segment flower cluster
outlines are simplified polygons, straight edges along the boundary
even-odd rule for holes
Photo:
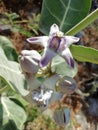
[[[32,93],[32,99],[37,105],[42,110],[48,107],[50,103],[56,101],[56,100],[60,100],[63,96],[64,95],[72,94],[75,90],[76,88],[76,84],[74,79],[70,77],[66,76],[62,77],[62,75],[56,74],[46,74],[49,73],[51,70],[51,65],[50,68],[48,66],[51,61],[52,63],[52,58],[56,56],[57,55],[61,56],[69,66],[69,67],[74,68],[74,60],[69,48],[71,44],[79,41],[79,38],[72,36],[65,36],[63,32],[60,31],[58,26],[55,24],[53,24],[50,29],[50,31],[49,36],[32,37],[27,39],[28,42],[32,44],[39,44],[44,47],[43,53],[42,56],[37,51],[33,50],[23,50],[19,56],[19,61],[22,69],[25,74],[25,75],[29,74],[33,77],[32,78],[30,76],[28,79],[26,75],[26,79],[29,84],[30,83],[30,85]],[[68,123],[69,119],[65,119],[67,114],[68,116],[70,115],[69,112],[68,108],[62,108],[62,110],[59,110],[54,113],[54,119],[56,120],[56,115],[57,117],[60,113],[62,116],[63,123],[60,123],[60,120],[59,120],[55,121],[60,124],[64,124]],[[30,79],[30,78],[33,80],[31,82]]]

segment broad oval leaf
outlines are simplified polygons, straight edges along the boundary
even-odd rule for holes
[[[82,20],[88,13],[90,9],[91,4],[91,0],[52,0],[54,1],[48,0],[43,0],[42,10],[41,14],[40,25],[40,29],[43,33],[48,34],[50,29],[50,26],[54,23],[55,23],[59,26],[61,31],[66,32]]]
[[[0,36],[0,45],[3,49],[5,54],[8,59],[14,61],[18,61],[18,55],[13,45],[9,39],[4,36]]]
[[[79,61],[85,62],[89,62],[93,63],[98,64],[98,50],[94,49],[94,48],[82,46],[72,45],[70,48],[72,54],[74,58],[78,60]]]
[[[23,129],[23,125],[27,118],[27,116],[23,108],[18,105],[9,99],[8,97],[2,96],[1,99],[0,112],[1,112],[2,112],[2,113],[2,116],[1,116],[0,117],[0,120],[2,120],[2,123],[0,127],[7,125],[11,127],[13,125],[11,124],[10,124],[12,120],[15,124],[14,123],[14,127],[16,124],[16,127],[19,129],[17,130],[22,130]],[[1,113],[0,113],[0,116],[1,115],[1,114]],[[8,129],[11,130],[13,129]]]
[[[73,77],[76,75],[77,71],[77,66],[75,62],[75,66],[76,67],[72,68],[68,65],[64,59],[59,56],[57,56],[53,58],[51,67],[52,71],[52,72],[56,72],[58,74],[62,75],[62,77],[66,76]]]
[[[0,48],[0,75],[6,79],[8,83],[9,82],[12,86],[10,86],[14,88],[12,89],[14,89],[24,96],[28,94],[28,91],[24,88],[27,86],[26,83],[24,76],[22,75],[20,69],[19,68],[19,64],[18,63],[13,61],[9,61],[6,57],[1,47]]]

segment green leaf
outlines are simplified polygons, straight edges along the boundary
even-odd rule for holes
[[[24,108],[29,104],[22,96],[16,93],[15,92],[12,96],[8,96],[12,99],[11,100],[18,102],[19,102],[20,105]]]
[[[72,45],[70,48],[72,54],[74,58],[78,60],[79,61],[85,62],[89,62],[93,63],[98,64],[98,50],[94,49],[89,47],[81,46]]]
[[[0,36],[0,45],[3,49],[5,54],[8,59],[14,61],[18,61],[18,55],[13,45],[10,40],[6,37],[4,36]]]
[[[10,81],[9,83],[5,78],[0,75],[0,94],[4,93],[2,92],[7,92],[7,94],[9,90],[11,94],[12,90],[13,92],[13,88],[11,84],[10,85]]]
[[[8,97],[2,96],[1,98],[1,102],[2,106],[0,108],[0,112],[2,112],[4,112],[2,114],[0,113],[1,116],[0,117],[0,121],[2,121],[2,123],[0,123],[1,125],[1,127],[6,125],[10,126],[10,128],[9,130],[13,130],[11,129],[12,127],[11,126],[14,126],[14,128],[16,124],[16,127],[20,130],[24,129],[23,128],[23,125],[27,118],[26,114],[23,108],[18,105],[9,99]],[[15,124],[13,125],[12,124],[12,120]],[[9,124],[10,122],[11,124],[12,125]],[[7,130],[9,129],[5,129]]]
[[[2,130],[19,130],[13,120],[9,120],[7,124],[5,124],[2,128]]]
[[[90,9],[91,4],[91,0],[52,0],[54,1],[48,0],[43,0],[42,10],[41,15],[40,22],[39,26],[40,24],[40,29],[43,33],[48,34],[50,29],[50,26],[54,23],[55,23],[59,26],[61,31],[66,32],[78,23],[85,17],[86,17]]]
[[[31,32],[27,30],[23,27],[19,25],[14,25],[12,28],[13,33],[14,32],[18,32],[28,37],[31,37],[32,35],[32,33]]]
[[[9,13],[5,12],[4,15],[8,18],[10,19],[8,20],[14,20],[19,18],[19,15],[15,13]]]
[[[26,95],[28,94],[28,91],[25,89],[27,85],[25,80],[24,75],[22,75],[20,70],[19,67],[20,67],[18,63],[13,61],[9,61],[6,57],[1,47],[0,50],[0,75],[6,79],[7,81],[8,82],[12,85],[10,86],[14,88],[12,89],[14,89],[21,94],[25,96]]]
[[[61,76],[65,76],[74,77],[76,75],[77,71],[77,66],[75,62],[75,66],[74,69],[69,66],[64,59],[59,56],[55,56],[57,57],[53,58],[51,68],[53,73],[54,72],[55,72],[61,75]]]

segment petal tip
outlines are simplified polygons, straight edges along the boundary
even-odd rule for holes
[[[30,37],[32,38],[27,38],[26,41],[30,43],[33,43],[37,41],[39,39],[35,37]]]
[[[75,37],[74,38],[75,42],[78,42],[80,39],[81,38]]]
[[[58,25],[54,23],[50,28],[50,35],[54,35],[53,34],[58,32],[59,30],[59,29]]]

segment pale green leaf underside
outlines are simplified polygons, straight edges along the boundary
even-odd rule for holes
[[[85,62],[89,62],[93,63],[98,64],[98,50],[88,47],[80,46],[72,45],[70,48],[70,49],[72,53],[73,57],[79,61]]]
[[[54,1],[47,0],[43,0],[42,10],[41,14],[40,23],[40,29],[43,33],[48,34],[49,32],[50,26],[54,23],[55,23],[59,26],[61,31],[66,32],[74,26],[84,18],[88,13],[90,8],[91,2],[91,0],[52,0]]]
[[[51,67],[52,71],[57,73],[63,76],[67,76],[74,77],[76,75],[77,71],[77,66],[75,62],[75,66],[74,69],[69,66],[64,59],[59,56],[57,56],[53,58]]]
[[[18,63],[17,62],[9,61],[6,57],[1,47],[0,49],[0,75],[4,77],[13,87],[13,88],[21,94],[25,96],[26,94],[27,96],[28,92],[29,91],[25,90],[26,83],[24,77],[21,73],[20,69],[18,68],[20,67]]]
[[[15,48],[14,47],[12,43],[8,38],[4,36],[0,36],[0,46],[2,47],[7,58],[12,61],[18,61],[18,55]]]
[[[5,124],[9,123],[9,120],[13,120],[14,121],[16,125],[19,130],[22,130],[24,122],[25,122],[27,117],[25,112],[24,109],[12,101],[7,97],[2,97],[4,96],[1,97],[2,111],[3,111],[2,116],[4,117],[1,117],[0,116],[0,120],[2,120],[1,118],[3,118],[3,119],[2,123],[2,125],[7,125]]]

